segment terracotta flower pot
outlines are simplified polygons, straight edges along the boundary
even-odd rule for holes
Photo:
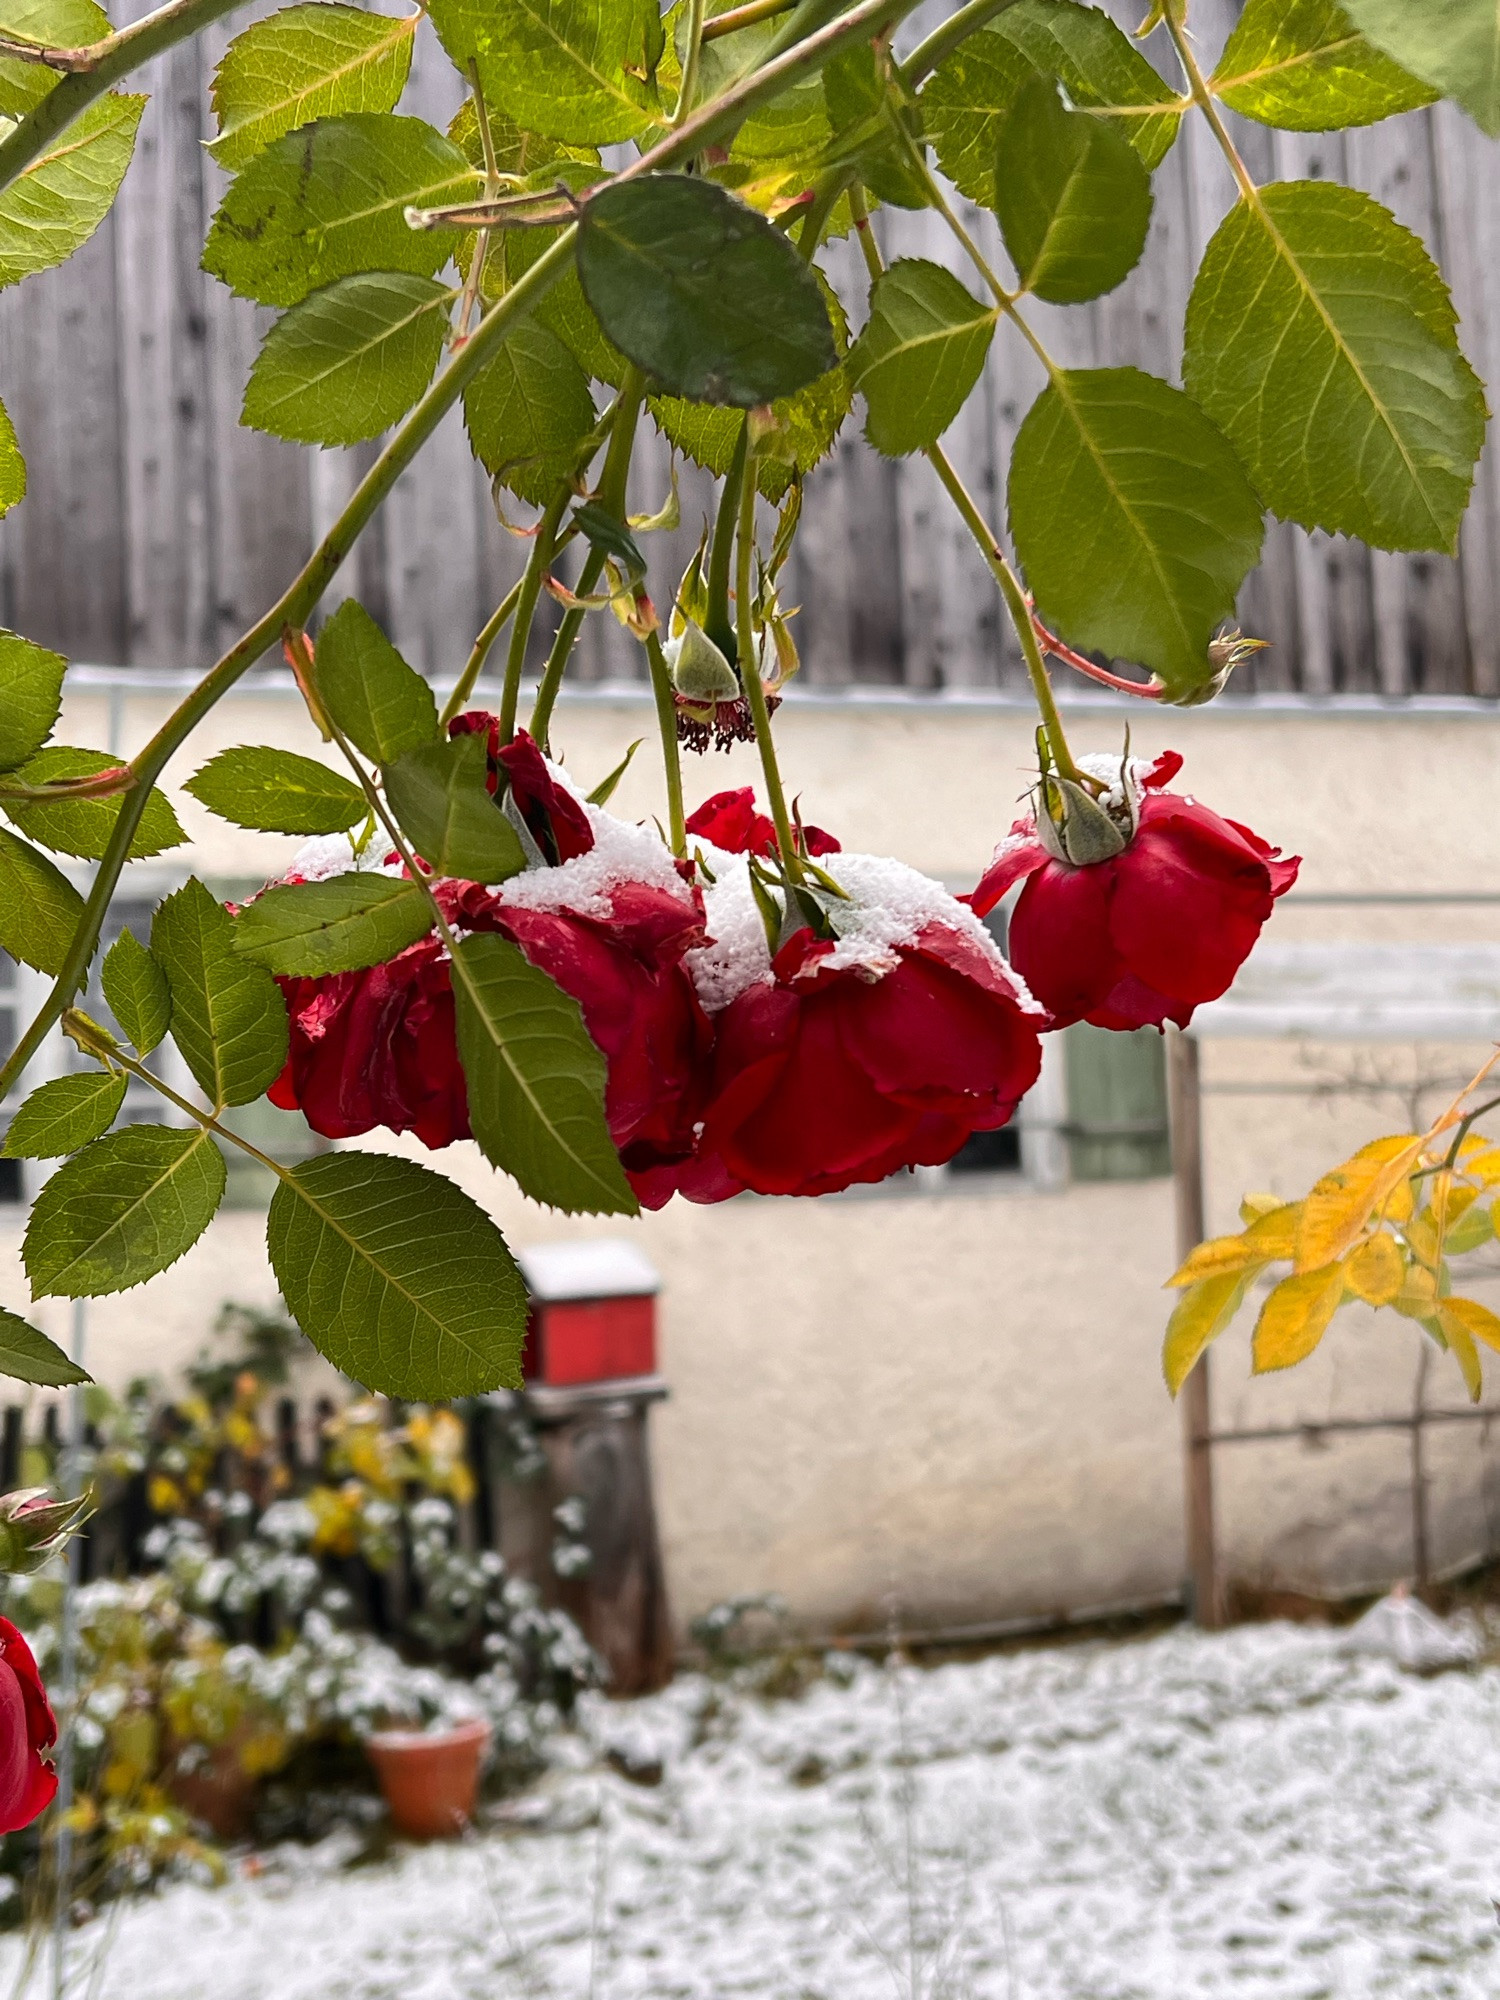
[[[366,1749],[377,1774],[395,1829],[413,1840],[455,1837],[474,1819],[480,1766],[491,1737],[490,1725],[480,1718],[437,1732],[391,1730],[375,1733],[366,1739]]]

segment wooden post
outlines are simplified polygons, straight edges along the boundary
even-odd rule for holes
[[[1203,1353],[1180,1392],[1185,1454],[1185,1529],[1189,1612],[1197,1624],[1208,1630],[1219,1630],[1226,1620],[1223,1593],[1217,1567],[1214,1516],[1209,1355]],[[1174,1030],[1169,1037],[1169,1073],[1178,1255],[1181,1261],[1206,1236],[1199,1047],[1192,1035]]]

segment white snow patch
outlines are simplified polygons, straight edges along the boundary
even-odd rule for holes
[[[1108,789],[1097,801],[1108,813],[1123,813],[1127,807],[1127,789],[1131,815],[1137,814],[1144,791],[1144,781],[1153,766],[1153,760],[1138,758],[1125,759],[1121,754],[1096,752],[1077,757],[1076,762],[1082,771],[1106,785]]]
[[[583,801],[596,844],[587,852],[558,865],[532,869],[503,883],[497,892],[504,905],[541,911],[562,911],[597,919],[608,919],[612,909],[611,891],[625,882],[642,883],[668,891],[686,903],[690,896],[666,846],[653,831],[624,821]],[[559,767],[549,766],[555,779],[565,780]]]
[[[465,1844],[399,1849],[389,1862],[332,1875],[306,1849],[275,1850],[262,1875],[219,1890],[185,1884],[122,1906],[69,1934],[78,1991],[115,2000],[570,2000],[589,1992],[613,2000],[1096,2000],[1486,2000],[1500,1990],[1500,1941],[1490,1897],[1500,1891],[1500,1669],[1490,1666],[1426,1681],[1343,1651],[1335,1633],[1270,1625],[1212,1637],[1181,1629],[1140,1644],[1082,1644],[924,1671],[849,1663],[798,1701],[770,1703],[695,1676],[644,1702],[585,1704],[586,1741],[565,1740],[549,1778]],[[30,2000],[50,1992],[50,1960],[23,1986],[24,1937],[13,1932],[0,1945],[0,1974]],[[612,1746],[627,1770],[663,1760],[659,1786],[631,1785],[601,1763]]]
[[[709,944],[688,953],[685,960],[704,1010],[712,1016],[752,987],[771,980],[771,956],[764,922],[752,891],[747,856],[728,853],[697,837],[691,837],[690,851],[700,851],[715,880],[703,889]]]
[[[300,847],[283,879],[317,883],[348,872],[378,872],[398,857],[393,843],[383,830],[377,829],[357,853],[352,841],[346,833],[312,837]]]

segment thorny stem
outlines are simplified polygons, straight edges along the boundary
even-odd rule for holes
[[[1069,752],[1024,589],[976,505],[938,444],[926,447],[924,455],[933,466],[1000,587],[1019,640],[1041,714],[1051,756],[1059,776],[1079,784],[1081,775]]]
[[[556,549],[557,535],[562,516],[573,496],[571,484],[566,482],[554,494],[541,519],[521,583],[508,654],[499,719],[499,741],[509,744],[514,736],[522,672],[536,607]]]
[[[90,776],[56,780],[39,785],[24,783],[13,773],[0,780],[0,798],[22,804],[42,804],[77,799],[95,799],[112,797],[135,788],[138,782],[136,774],[129,765],[121,764]]]
[[[124,796],[78,926],[49,995],[0,1070],[0,1097],[10,1090],[84,982],[106,912],[154,784],[172,755],[226,693],[279,639],[285,628],[302,629],[357,539],[399,477],[513,323],[524,317],[562,275],[572,256],[574,231],[570,226],[483,318],[471,339],[433,383],[389,441],[301,572],[283,595],[194,688],[130,764],[139,783]]]
[[[746,452],[746,469],[739,500],[736,582],[736,616],[739,675],[753,721],[770,808],[784,871],[789,880],[799,884],[805,876],[784,792],[770,726],[769,712],[759,668],[752,615],[754,539],[757,490],[754,445]]]
[[[705,37],[706,0],[688,0],[686,57],[683,64],[679,96],[672,120],[673,129],[679,127],[691,111],[697,88],[702,43]]]
[[[440,718],[440,727],[445,731],[448,725],[467,705],[492,646],[516,607],[523,591],[524,575],[505,596],[477,636],[462,672],[443,708]]]
[[[1261,209],[1259,188],[1250,174],[1223,121],[1214,97],[1192,51],[1184,26],[1173,17],[1172,9],[1167,8],[1164,19],[1189,85],[1192,99],[1202,111],[1247,202],[1256,209]]]
[[[706,586],[707,596],[704,629],[708,637],[732,659],[737,650],[734,625],[729,613],[730,569],[742,489],[745,483],[749,436],[748,414],[743,421],[724,480],[710,551]]]
[[[0,192],[7,187],[50,146],[51,141],[126,74],[226,15],[240,0],[169,0],[169,4],[84,49],[43,51],[40,59],[50,67],[73,70],[0,141]],[[4,50],[7,55],[21,54],[26,44]]]
[[[1136,682],[1110,672],[1068,646],[1047,627],[1038,616],[1029,594],[1026,599],[1035,633],[1042,649],[1101,685],[1138,698],[1159,700],[1165,690],[1157,679],[1147,683]]]
[[[639,417],[645,393],[645,376],[632,364],[621,387],[597,497],[599,506],[623,522],[628,474]],[[550,718],[572,649],[587,614],[587,605],[579,603],[565,611],[538,685],[531,721],[531,736],[545,752],[549,746]],[[583,563],[575,595],[586,599],[604,572],[606,553],[595,545]]]
[[[646,635],[645,642],[662,750],[664,778],[668,802],[670,840],[673,853],[680,857],[685,855],[687,847],[680,748],[677,730],[677,713],[671,676],[658,631],[654,629]]]

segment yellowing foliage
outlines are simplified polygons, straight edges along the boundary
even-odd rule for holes
[[[1257,1374],[1294,1366],[1314,1351],[1343,1298],[1345,1276],[1341,1263],[1308,1272],[1296,1273],[1277,1284],[1264,1302],[1253,1336],[1253,1368]]]

